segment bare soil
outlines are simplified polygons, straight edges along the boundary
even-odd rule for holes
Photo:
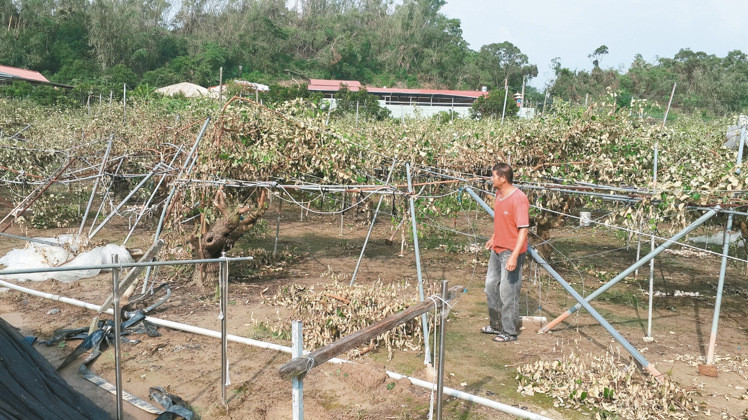
[[[699,297],[656,297],[653,310],[653,342],[646,342],[648,266],[640,271],[638,279],[627,278],[593,304],[657,369],[691,391],[703,408],[696,417],[706,417],[705,411],[724,418],[744,418],[748,412],[748,372],[738,365],[747,361],[748,282],[743,264],[729,263],[717,343],[719,378],[698,375],[695,359],[706,354],[711,329],[720,257],[667,253],[657,260],[654,290],[698,292]],[[483,287],[487,254],[458,250],[469,244],[457,234],[437,248],[427,242],[421,251],[427,290],[438,290],[441,278],[468,288],[450,314],[446,335],[445,386],[540,413],[551,418],[590,418],[578,411],[554,407],[551,398],[543,396],[525,397],[518,393],[515,366],[540,360],[555,360],[573,352],[580,354],[626,353],[587,312],[571,317],[550,334],[534,334],[538,327],[528,322],[516,343],[496,343],[478,330],[488,322]],[[220,340],[160,327],[161,337],[138,336],[140,344],[123,344],[123,384],[126,391],[148,402],[148,387],[160,386],[186,400],[202,418],[269,419],[292,418],[291,382],[279,379],[277,370],[291,355],[229,342],[230,380],[228,404],[221,401]],[[290,341],[276,338],[265,326],[285,319],[286,313],[262,301],[281,287],[295,283],[311,285],[328,282],[332,271],[343,281],[349,281],[369,227],[364,221],[347,215],[341,236],[339,217],[304,214],[302,221],[298,210],[285,210],[281,219],[279,249],[292,255],[281,268],[257,270],[231,265],[229,333],[290,346]],[[389,361],[386,349],[379,348],[344,365],[327,363],[316,367],[304,378],[304,410],[307,419],[428,419],[431,391],[388,378],[385,369],[431,381],[431,370],[423,366],[424,352],[396,351]],[[625,239],[603,228],[564,228],[554,231],[556,252],[550,262],[584,296],[635,261],[636,245],[625,248]],[[94,312],[10,290],[0,293],[0,315],[27,335],[48,339],[55,329],[89,326]],[[219,309],[214,282],[198,287],[187,272],[162,270],[161,279],[170,281],[174,294],[153,316],[220,331]],[[358,284],[407,280],[417,285],[414,252],[410,246],[400,255],[400,233],[391,244],[392,224],[384,219],[375,227],[356,280]],[[532,264],[525,264],[521,315],[542,315],[551,320],[575,303],[564,290]],[[111,291],[111,274],[105,274],[68,284],[52,280],[22,285],[100,305]],[[464,419],[513,418],[493,409],[449,397],[445,399],[445,418]],[[77,375],[78,362],[61,371],[67,382],[114,415],[114,397]],[[274,249],[275,211],[267,212],[264,233],[251,239],[250,248]],[[54,347],[34,346],[56,366],[80,343],[73,341]],[[93,372],[114,383],[113,351],[107,350],[91,367]],[[98,240],[119,243],[127,233],[127,221],[112,223]],[[7,232],[37,237],[68,233],[73,229],[38,230],[13,227]],[[125,402],[125,419],[151,419],[151,415]],[[152,231],[143,229],[131,246],[146,249],[152,239]],[[24,243],[14,239],[0,241],[0,255]],[[478,234],[489,235],[490,221],[480,214]],[[228,255],[243,253],[240,246]]]

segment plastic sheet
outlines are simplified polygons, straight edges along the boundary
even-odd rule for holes
[[[60,244],[60,246],[55,246],[31,242],[23,249],[13,249],[0,259],[0,264],[5,265],[7,269],[19,269],[46,268],[66,266],[92,266],[113,263],[112,255],[117,254],[120,263],[131,263],[133,259],[125,247],[112,244],[95,248],[85,252],[78,253],[88,239],[84,236],[74,235],[62,235],[51,238],[35,238]],[[43,281],[51,278],[56,280],[67,282],[93,277],[99,274],[100,269],[45,273],[21,274],[0,276],[4,280],[33,281]]]

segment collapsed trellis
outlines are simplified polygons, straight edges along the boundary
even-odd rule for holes
[[[180,175],[172,178],[173,191],[189,191],[190,200],[178,202],[179,210],[169,209],[175,213],[184,215],[183,219],[171,221],[172,225],[178,229],[195,217],[199,217],[200,226],[204,226],[207,220],[215,216],[202,212],[195,214],[189,211],[190,207],[210,196],[205,192],[222,186],[227,190],[241,191],[246,189],[267,188],[280,192],[286,200],[309,210],[315,201],[324,209],[324,199],[340,205],[339,210],[322,212],[333,214],[342,213],[355,207],[374,195],[392,197],[392,206],[394,210],[397,196],[403,200],[413,196],[429,199],[429,203],[423,207],[432,208],[433,217],[439,217],[439,209],[432,203],[445,196],[462,196],[462,186],[472,184],[480,189],[483,179],[480,173],[454,171],[454,165],[434,166],[424,163],[424,159],[410,160],[414,170],[426,178],[418,193],[405,192],[405,184],[388,183],[382,179],[389,156],[383,155],[377,157],[382,169],[364,172],[363,182],[357,184],[324,182],[332,180],[331,174],[336,170],[340,180],[353,180],[358,169],[352,161],[351,156],[362,155],[363,146],[312,126],[308,126],[282,114],[253,105],[248,113],[255,113],[251,116],[248,134],[232,127],[232,122],[237,122],[241,117],[233,115],[221,121],[220,129],[202,152],[209,154],[214,151],[222,151],[228,154],[228,162],[199,162],[183,150],[181,146],[169,145],[167,150],[173,150],[172,154],[157,151],[131,156],[121,155],[99,165],[94,164],[82,165],[69,172],[72,176],[58,181],[68,184],[109,177],[108,189],[116,190],[116,184],[125,180],[125,192],[135,178],[147,179],[146,177],[160,176],[162,180],[178,171],[178,166],[172,166],[183,156],[185,167],[195,167],[195,176],[187,176],[180,171]],[[591,197],[595,200],[602,200],[624,203],[619,215],[631,215],[634,204],[642,204],[637,211],[641,220],[644,207],[664,206],[668,208],[679,207],[690,199],[694,208],[713,203],[707,194],[696,198],[689,194],[672,201],[662,200],[662,193],[668,191],[677,194],[679,190],[663,186],[657,189],[659,196],[649,189],[592,184],[588,182],[572,182],[562,177],[569,175],[561,173],[556,177],[547,177],[541,181],[536,175],[529,177],[534,180],[522,186],[539,192],[540,199],[537,208],[542,218],[545,213],[556,214],[550,218],[550,226],[562,217],[575,217],[568,206],[556,211],[563,202],[559,197]],[[241,171],[230,169],[233,165],[245,168],[250,164],[255,164],[266,157],[247,154],[239,146],[272,148],[276,153],[257,175],[257,179],[270,178],[275,172],[287,170],[289,159],[297,167],[296,176],[288,176],[281,180],[271,180],[253,181],[237,177],[215,178],[214,173],[236,173]],[[263,118],[275,119],[279,115],[287,122],[289,139],[303,139],[298,145],[281,139],[277,136],[263,134]],[[337,155],[346,158],[335,162],[330,171],[323,173],[317,171],[320,165],[317,150],[331,146],[345,148]],[[13,173],[17,178],[5,181],[24,187],[52,185],[41,176],[40,181],[30,181],[34,174],[22,173],[7,167],[5,175]],[[557,172],[554,168],[563,167],[567,169],[588,164],[588,160],[562,164],[541,160],[528,169],[542,169],[549,168],[551,172]],[[139,173],[118,173],[126,160],[132,158],[144,170]],[[741,193],[742,180],[731,176],[723,180],[728,191]],[[223,134],[244,136],[240,142],[228,142],[231,146],[227,151]],[[299,192],[315,194],[318,198],[299,203]],[[416,148],[400,158],[401,162],[425,152]],[[126,203],[124,199],[117,205],[112,205],[111,216],[120,212]],[[147,156],[159,156],[160,160],[149,167]],[[742,204],[742,197],[733,197],[732,206]],[[48,166],[49,161],[35,163],[38,168]],[[23,209],[19,208],[15,214],[11,213],[8,217],[17,218]],[[642,230],[624,226],[628,230],[643,234]],[[144,204],[138,216],[139,220],[148,206]],[[395,177],[403,178],[401,166]],[[728,214],[746,215],[740,212],[727,211]],[[97,166],[100,170],[97,178],[94,171]],[[237,192],[234,197],[242,197],[242,192]],[[154,207],[165,202],[157,200]],[[466,155],[471,156],[471,152],[465,148]],[[341,199],[332,198],[340,193]],[[159,188],[155,187],[151,199]],[[129,190],[131,196],[138,191]],[[333,151],[328,157],[336,157]],[[350,204],[346,204],[346,193]],[[238,122],[242,129],[247,127]],[[277,155],[281,151],[289,153]],[[170,164],[160,163],[169,160]]]

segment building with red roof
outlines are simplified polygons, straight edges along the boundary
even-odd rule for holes
[[[451,111],[463,116],[468,116],[470,108],[478,97],[489,95],[487,91],[444,90],[429,89],[388,88],[368,87],[357,81],[315,79],[309,79],[308,91],[323,93],[326,98],[334,100],[334,96],[342,86],[346,86],[349,90],[354,91],[364,88],[371,94],[379,97],[381,105],[389,109],[394,117],[404,117],[417,115],[430,116],[442,111]]]
[[[72,88],[72,86],[54,83],[51,82],[39,72],[25,69],[8,66],[0,65],[0,83],[18,81],[25,81],[31,83],[44,84],[59,87]]]

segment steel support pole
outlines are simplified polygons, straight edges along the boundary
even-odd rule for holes
[[[529,245],[527,253],[542,267],[573,297],[601,324],[613,337],[617,341],[637,360],[637,362],[659,381],[661,381],[661,375],[654,365],[647,361],[638,350],[637,350],[601,315],[577,292]]]
[[[116,418],[119,420],[123,418],[123,394],[122,383],[121,360],[121,316],[120,307],[119,284],[119,268],[112,268],[113,297],[114,327],[115,374],[116,406]],[[118,255],[112,253],[112,263],[118,263]]]
[[[505,95],[502,112],[501,125],[503,125],[504,120],[505,116],[506,106],[508,94],[508,80],[509,79],[505,78],[505,87],[504,85],[505,91]]]
[[[733,222],[733,214],[728,214],[726,229],[723,236],[723,250],[719,276],[715,306],[708,350],[706,360],[707,365],[713,364],[718,327],[719,317],[726,273],[727,263],[727,259],[729,255],[729,247],[730,243],[729,236],[731,234]],[[744,125],[741,130],[740,144],[739,148],[735,173],[739,175],[742,161],[742,155],[744,148],[744,143],[746,140],[746,128]]]
[[[718,206],[708,211],[698,219],[656,248],[648,254],[605,284],[586,297],[585,300],[588,302],[593,300],[623,279],[674,244],[693,230],[704,223],[718,213],[720,207]],[[538,331],[541,333],[545,333],[557,325],[562,321],[580,309],[582,305],[576,304],[558,317],[547,324]]]
[[[409,198],[413,235],[414,250],[417,273],[419,293],[419,297],[421,301],[425,301],[421,264],[415,207],[415,200],[409,163],[406,163],[406,173],[407,177]],[[431,364],[431,356],[429,344],[429,330],[427,316],[424,312],[421,316],[424,340],[424,364]]]
[[[159,162],[148,175],[132,190],[130,192],[120,203],[101,223],[93,232],[89,234],[89,240],[95,236],[114,216],[135,194],[144,184],[154,176],[157,170],[162,166]]]
[[[92,223],[89,229],[89,236],[94,229],[95,224],[98,219],[98,217],[101,213],[104,208],[109,193],[114,186],[114,182],[111,182],[102,196],[101,202],[93,219],[92,218]],[[120,156],[117,166],[112,176],[116,176],[119,172],[120,169],[124,162],[124,158]]]
[[[185,160],[185,162],[177,176],[176,181],[180,179],[187,169],[192,167],[191,162],[201,140],[206,130],[211,118],[209,116],[205,121],[197,138]],[[175,182],[167,198],[164,203],[161,215],[158,223],[156,232],[154,236],[154,244],[158,241],[163,227],[164,222],[170,207],[171,202],[178,188],[178,184]],[[151,266],[147,270],[143,284],[142,291],[144,294],[147,289],[151,272]]]
[[[741,172],[741,168],[744,149],[744,145],[746,140],[746,128],[744,125],[741,129],[741,132],[739,146],[737,161],[735,172],[736,174],[740,174]]]
[[[227,402],[227,396],[226,387],[230,385],[230,381],[228,369],[229,365],[227,350],[228,341],[227,336],[228,284],[228,261],[226,258],[226,253],[222,252],[221,260],[219,264],[220,310],[221,332],[221,368],[222,374],[221,378],[222,400],[225,405]]]
[[[444,371],[444,361],[445,339],[446,324],[449,312],[449,308],[447,303],[448,295],[448,280],[442,280],[442,284],[441,309],[440,313],[441,317],[439,331],[438,367],[437,376],[437,401],[436,405],[437,409],[436,414],[436,420],[442,420],[442,406],[444,386],[443,387]]]
[[[114,138],[113,134],[110,138],[104,155],[98,175],[96,179],[85,211],[83,217],[78,233],[78,235],[81,235],[87,219],[92,204],[102,176],[109,156]]]
[[[141,212],[140,212],[127,236],[123,242],[123,246],[125,245],[131,236],[139,222],[145,213],[148,207],[157,194],[160,187],[167,175],[166,171],[160,178],[148,200],[146,202]],[[174,156],[168,165],[170,169],[176,160],[181,152],[183,146],[179,146]]]
[[[716,341],[721,304],[727,265],[727,258],[729,251],[730,242],[729,237],[732,229],[733,219],[733,215],[729,213],[723,240],[723,253],[720,267],[720,271],[712,325],[710,336],[709,345],[706,360],[706,364],[709,365],[713,364]]]
[[[366,237],[359,257],[354,271],[351,279],[350,286],[353,286],[358,271],[367,245],[375,224],[384,196],[385,195],[381,195],[375,212],[371,222],[369,230]],[[396,157],[393,161],[385,183],[385,185],[389,185],[390,180],[395,167],[396,161]]]
[[[278,243],[279,237],[280,222],[281,218],[282,206],[282,202],[283,202],[279,197],[278,202],[278,210],[277,217],[276,230],[274,244],[273,252],[273,256],[275,256],[277,252]]]
[[[303,377],[304,375],[292,378],[292,393],[293,415],[293,420],[303,420]],[[292,321],[292,358],[303,357],[303,344],[302,321],[298,320]]]

